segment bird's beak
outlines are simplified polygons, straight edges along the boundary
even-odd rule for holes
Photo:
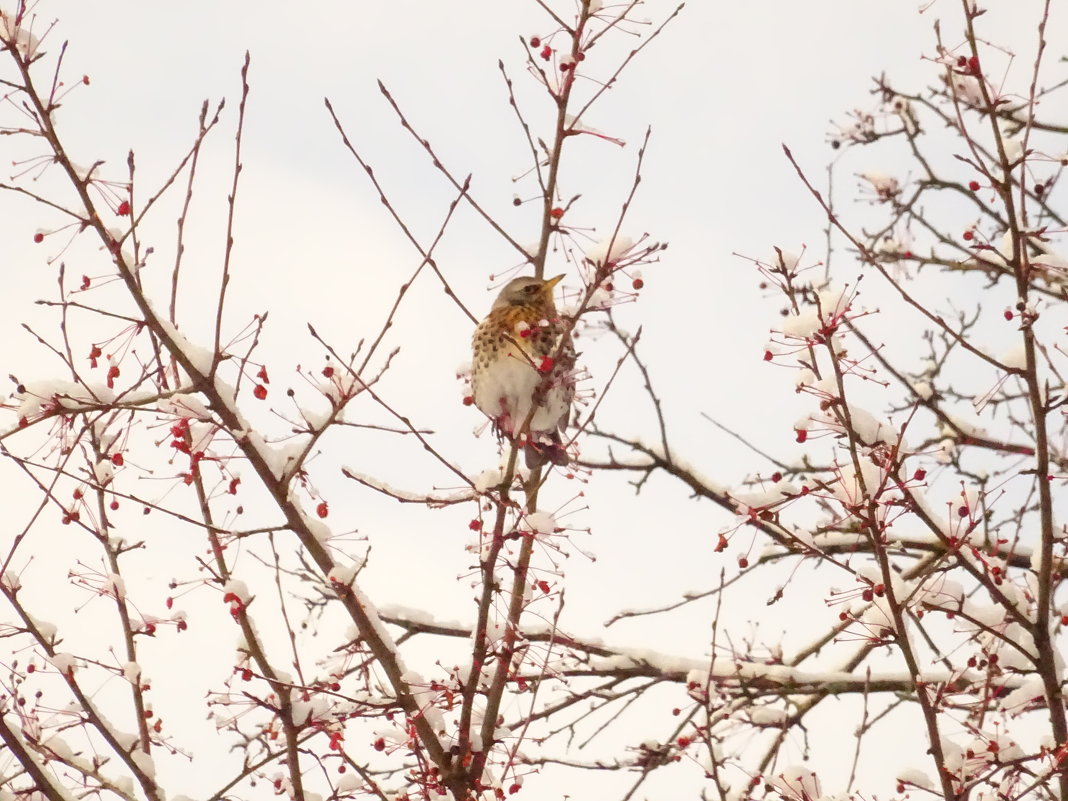
[[[566,274],[561,274],[546,280],[543,286],[543,291],[547,297],[551,295],[553,289],[562,279],[566,277]]]

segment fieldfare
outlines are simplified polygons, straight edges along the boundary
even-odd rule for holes
[[[527,465],[533,469],[549,461],[561,466],[567,464],[568,457],[560,435],[568,423],[575,390],[574,365],[576,356],[570,337],[570,326],[560,318],[553,301],[552,290],[564,275],[545,280],[533,277],[516,277],[502,288],[489,313],[476,329],[473,340],[472,391],[474,404],[493,420],[497,433],[514,439],[525,432],[525,454]]]

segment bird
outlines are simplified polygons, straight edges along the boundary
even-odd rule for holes
[[[526,465],[533,470],[549,461],[563,467],[569,460],[560,435],[569,422],[575,391],[574,367],[576,356],[570,335],[570,324],[557,313],[552,294],[553,289],[565,276],[559,275],[549,279],[526,276],[514,278],[501,289],[488,314],[477,327],[472,340],[472,398],[475,405],[493,421],[498,435],[523,440]],[[524,427],[529,417],[529,429]]]

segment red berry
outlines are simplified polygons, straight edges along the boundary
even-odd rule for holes
[[[976,180],[971,180],[968,185],[970,190],[974,192],[979,191],[980,185]]]
[[[965,241],[970,241],[974,238],[974,234],[972,230],[967,230],[962,234]]]
[[[82,83],[85,85],[89,85],[90,81],[89,76],[87,75],[83,75],[82,79]]]
[[[383,737],[378,737],[374,742],[373,748],[374,747],[376,751],[383,751],[385,748],[385,742]]]
[[[254,397],[260,400],[263,400],[267,398],[268,392],[266,388],[261,384],[257,384],[253,391]]]
[[[538,367],[538,371],[543,374],[551,371],[554,365],[554,361],[552,357],[548,356],[544,356],[542,360]]]
[[[39,243],[43,242],[44,238],[44,234],[40,232],[34,234],[33,239],[34,243]]]
[[[1009,321],[1013,320],[1014,316],[1013,312],[1009,309],[1005,309],[1003,315],[1006,320]]]
[[[764,361],[770,361],[773,359],[773,355],[771,351],[769,350],[765,350],[763,358]]]
[[[771,476],[771,481],[777,483],[782,480],[782,474],[776,470]]]
[[[533,48],[538,48],[541,46],[541,42],[540,37],[534,36],[530,38],[530,46]]]
[[[262,365],[259,370],[256,377],[261,380],[265,385],[270,383],[266,369],[265,365]]]
[[[643,279],[639,278],[635,278],[632,282],[632,286],[634,290],[641,290],[644,285]]]
[[[554,219],[558,219],[563,216],[564,210],[560,207],[554,207],[550,212],[550,216],[554,218]]]
[[[916,470],[914,474],[913,479],[917,481],[921,481],[925,479],[926,474],[925,470],[921,468]]]
[[[547,61],[551,58],[552,50],[549,45],[546,44],[539,54],[542,59]]]
[[[82,282],[80,288],[83,291],[88,290],[91,284],[91,279],[86,275],[82,275]]]
[[[129,202],[124,199],[119,205],[116,210],[117,216],[126,216],[130,214],[131,208]]]
[[[323,501],[317,505],[316,512],[319,518],[326,518],[329,512],[328,503]]]
[[[802,429],[795,429],[796,437],[796,441],[799,443],[804,443],[807,439],[807,431]]]
[[[109,506],[112,511],[118,510],[119,506],[119,502],[116,500],[112,500]]]
[[[465,406],[469,406],[473,404],[474,400],[472,396],[468,395],[463,398],[463,403]]]
[[[334,373],[334,367],[328,365],[328,366],[324,367],[322,371],[322,375],[327,378],[331,378]]]
[[[122,466],[124,463],[124,458],[122,452],[117,452],[112,454],[111,459],[113,465],[118,466]]]
[[[748,567],[749,563],[746,557],[743,556],[738,558],[738,563],[739,567],[743,569]]]

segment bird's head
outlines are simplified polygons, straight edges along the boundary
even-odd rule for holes
[[[552,297],[552,289],[566,276],[562,274],[549,279],[544,279],[528,276],[517,277],[508,282],[501,290],[493,305],[493,309],[497,309],[512,306],[546,306],[550,309],[554,308]]]

